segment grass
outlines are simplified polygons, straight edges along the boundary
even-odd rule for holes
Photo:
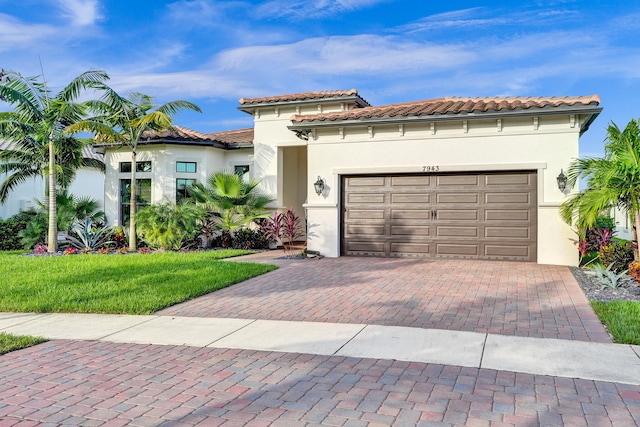
[[[227,250],[187,253],[164,253],[113,255],[82,255],[43,257],[34,257],[4,252],[0,253],[0,275],[2,279],[0,290],[0,311],[23,312],[52,312],[149,314],[161,309],[274,270],[277,266],[219,261],[223,258],[245,254],[250,251]]]
[[[22,336],[18,336],[10,334],[4,333],[0,333],[0,355],[8,353],[12,351],[23,349],[46,341],[46,339],[38,337]]]
[[[640,345],[640,301],[620,301],[602,302],[592,301],[591,303],[596,313],[599,317],[601,321],[607,328],[616,343]]]

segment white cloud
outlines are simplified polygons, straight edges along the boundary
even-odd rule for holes
[[[389,0],[272,0],[263,4],[256,9],[258,16],[274,18],[286,18],[303,19],[325,17],[350,12],[364,8],[370,7]]]
[[[423,43],[400,39],[392,36],[359,35],[306,39],[295,43],[267,46],[254,46],[227,50],[218,55],[215,62],[216,67],[228,72],[236,70],[258,70],[262,73],[273,73],[277,75],[293,71],[309,73],[311,75],[365,75],[394,74],[400,71],[411,72],[426,69],[436,70],[465,64],[473,60],[476,55],[471,51],[462,49],[458,46]],[[270,64],[265,69],[264,64]]]
[[[70,18],[73,25],[83,27],[92,25],[102,18],[98,9],[99,4],[97,0],[57,0],[61,9],[63,10],[65,16]]]
[[[0,44],[0,51],[10,51],[16,49],[17,47],[22,48],[29,46],[40,40],[47,38],[56,33],[57,30],[52,26],[41,24],[26,24],[11,16],[0,13],[0,40],[3,40]]]

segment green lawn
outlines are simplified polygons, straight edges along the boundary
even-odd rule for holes
[[[12,351],[18,350],[32,346],[46,341],[46,339],[38,337],[22,336],[18,336],[1,332],[0,335],[0,355],[2,355]]]
[[[613,337],[616,343],[640,345],[640,301],[622,301],[602,302],[592,301],[591,304],[599,317],[603,324],[607,326],[608,330]]]
[[[148,314],[183,301],[211,292],[273,270],[278,267],[267,265],[220,261],[221,258],[245,254],[251,252],[235,250],[222,250],[185,253],[166,252],[162,253],[115,255],[81,255],[42,257],[25,256],[14,253],[0,252],[0,311],[25,312],[67,312],[92,313]]]

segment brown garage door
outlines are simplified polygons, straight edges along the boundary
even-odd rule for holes
[[[536,227],[537,221],[536,172],[518,172],[436,174],[422,175],[346,176],[342,180],[343,196],[342,254],[348,255],[442,257],[536,261]]]

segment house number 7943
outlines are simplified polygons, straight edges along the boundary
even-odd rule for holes
[[[431,165],[429,166],[423,166],[423,172],[435,172],[439,171],[440,167],[437,165]]]

